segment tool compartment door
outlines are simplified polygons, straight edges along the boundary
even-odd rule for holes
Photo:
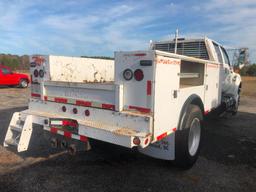
[[[178,110],[178,106],[179,82],[180,64],[181,63],[180,59],[176,59],[157,55],[156,60],[155,80],[154,113],[154,138],[156,141],[161,139],[161,135],[165,134],[165,133],[170,131],[177,126],[177,122],[179,115]]]

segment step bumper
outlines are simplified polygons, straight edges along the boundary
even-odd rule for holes
[[[70,117],[67,117],[55,114],[40,112],[27,110],[22,112],[22,116],[33,115],[33,123],[38,124],[43,126],[45,130],[55,134],[63,135],[65,137],[76,139],[82,141],[86,141],[88,137],[99,140],[118,145],[129,148],[138,147],[144,148],[148,146],[152,139],[152,134],[148,132],[139,132],[134,129],[125,127],[109,125],[103,123],[95,122],[76,119],[79,125],[78,130],[78,134],[72,133],[60,128],[52,127],[49,122],[51,118],[61,118],[66,119]]]

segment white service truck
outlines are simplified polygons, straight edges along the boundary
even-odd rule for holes
[[[52,135],[51,143],[55,146],[59,144],[69,147],[70,151],[74,151],[73,139],[84,142],[84,146],[89,146],[89,139],[95,139],[130,148],[137,147],[140,152],[146,155],[165,160],[172,160],[179,166],[187,168],[192,166],[198,157],[204,118],[208,113],[215,111],[219,114],[224,112],[236,114],[239,103],[239,96],[241,88],[241,77],[232,71],[227,53],[221,45],[207,37],[202,39],[178,39],[151,43],[150,50],[142,51],[115,52],[114,60],[107,60],[101,59],[35,55],[30,58],[30,69],[32,82],[31,87],[31,96],[27,110],[14,113],[4,141],[4,146],[15,146],[19,152],[26,151],[29,145],[33,129],[33,124],[37,124]],[[61,136],[61,141],[57,141],[56,135]]]

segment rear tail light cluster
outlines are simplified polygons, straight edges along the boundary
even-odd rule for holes
[[[134,74],[134,78],[138,81],[139,81],[143,80],[144,76],[144,74],[142,70],[140,69],[136,69],[138,70],[135,70]]]
[[[39,77],[43,78],[44,76],[44,70],[40,69],[42,70],[39,70],[35,69],[33,73],[36,78]]]
[[[42,79],[44,76],[44,71],[41,69],[39,72],[39,75]]]
[[[130,69],[125,69],[123,72],[123,76],[125,80],[129,81],[130,80],[131,80],[134,76],[135,80],[140,81],[144,79],[144,74],[142,70],[140,69],[136,69],[134,72]]]
[[[34,76],[37,77],[39,76],[39,73],[37,69],[35,69],[34,72]]]
[[[132,79],[133,77],[133,71],[130,69],[125,69],[123,73],[123,76],[126,81],[127,79],[127,81]]]

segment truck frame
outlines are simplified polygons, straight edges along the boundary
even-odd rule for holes
[[[181,39],[170,41],[153,42],[147,51],[123,51],[115,52],[115,61],[100,59],[34,55],[30,59],[30,70],[32,79],[31,90],[31,96],[27,110],[14,113],[5,137],[4,146],[16,146],[19,153],[28,149],[33,129],[33,124],[38,124],[46,131],[50,132],[52,136],[51,142],[55,147],[58,142],[55,135],[60,135],[62,140],[70,150],[75,151],[72,140],[79,140],[89,146],[89,139],[95,139],[129,148],[137,147],[139,152],[149,156],[161,159],[174,161],[177,166],[188,168],[192,166],[198,158],[204,117],[211,112],[236,114],[238,107],[241,88],[241,77],[232,71],[225,49],[219,44],[208,38],[202,39]]]

